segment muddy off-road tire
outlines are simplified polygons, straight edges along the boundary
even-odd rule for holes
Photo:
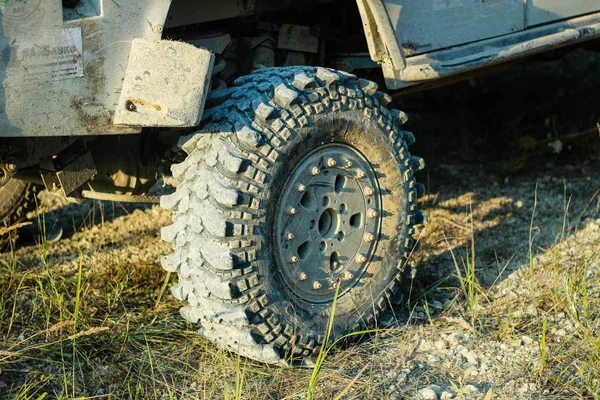
[[[162,238],[173,244],[175,252],[162,259],[165,270],[179,273],[179,282],[172,290],[173,295],[188,304],[180,310],[185,319],[199,326],[199,333],[225,348],[261,362],[287,365],[308,362],[318,353],[330,317],[336,285],[340,285],[332,334],[337,337],[377,324],[378,318],[397,299],[400,281],[409,269],[407,258],[414,247],[414,225],[423,222],[423,216],[416,208],[417,197],[423,193],[423,186],[415,183],[414,172],[425,166],[420,158],[410,156],[407,146],[415,140],[411,133],[400,131],[406,119],[405,113],[386,109],[392,98],[377,90],[376,84],[345,73],[323,68],[292,67],[261,70],[237,80],[235,86],[211,94],[201,130],[180,140],[180,146],[188,155],[183,163],[172,166],[173,175],[180,183],[175,193],[162,198],[161,206],[174,212],[173,224],[162,229]]]
[[[9,178],[4,184],[0,186],[0,228],[6,228],[23,220],[28,212],[34,210],[36,206],[35,201],[36,187],[30,183],[15,179]]]

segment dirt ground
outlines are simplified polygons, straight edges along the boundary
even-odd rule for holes
[[[440,89],[398,97],[396,106],[410,112],[410,126],[419,141],[411,151],[425,157],[429,166],[420,176],[429,193],[419,202],[429,221],[418,231],[422,249],[412,257],[418,278],[406,284],[406,303],[384,316],[380,330],[358,344],[330,353],[317,377],[309,369],[288,369],[262,365],[218,349],[200,337],[178,316],[178,303],[167,290],[176,279],[160,269],[160,257],[171,250],[160,238],[160,228],[170,222],[170,214],[157,206],[94,202],[72,204],[41,193],[39,210],[16,247],[0,255],[0,398],[31,399],[69,398],[152,399],[305,399],[311,385],[316,384],[315,399],[489,399],[493,398],[600,399],[600,143],[597,93],[600,89],[600,57],[594,50],[580,50],[529,64],[508,67],[496,73]]]

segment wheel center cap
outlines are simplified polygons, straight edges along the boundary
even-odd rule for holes
[[[364,156],[351,146],[339,144],[328,144],[316,148],[299,163],[284,186],[278,207],[275,223],[275,244],[279,267],[285,282],[295,294],[306,301],[320,303],[333,302],[336,286],[340,282],[340,293],[348,290],[357,284],[363,276],[377,246],[381,223],[381,197],[375,172]]]

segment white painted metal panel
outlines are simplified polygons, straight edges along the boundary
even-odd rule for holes
[[[407,56],[413,55],[476,41],[519,31],[525,29],[525,5],[523,0],[385,0],[385,5],[399,40]]]
[[[600,11],[600,0],[527,0],[527,26],[533,26],[593,12]]]
[[[171,0],[101,1],[101,15],[63,22],[62,0],[14,0],[0,4],[0,137],[90,135],[116,133],[136,133],[139,129],[113,126],[113,115],[117,108],[133,37],[160,40],[165,20]]]

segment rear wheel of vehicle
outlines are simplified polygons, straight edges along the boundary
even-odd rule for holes
[[[163,239],[173,243],[175,252],[161,260],[165,270],[179,273],[179,283],[171,290],[175,297],[188,303],[180,312],[188,321],[200,324],[199,332],[222,347],[263,362],[289,365],[309,360],[318,352],[328,325],[337,287],[338,293],[332,333],[338,337],[375,325],[382,313],[397,297],[402,274],[408,270],[407,259],[414,246],[414,225],[422,222],[423,216],[416,208],[416,199],[424,188],[415,182],[414,172],[425,165],[420,158],[410,156],[406,146],[414,141],[413,134],[399,130],[407,117],[400,111],[388,111],[389,96],[377,91],[376,84],[345,73],[323,68],[294,67],[261,70],[237,80],[235,87],[212,93],[202,130],[179,141],[188,156],[184,163],[172,166],[173,176],[181,182],[175,193],[161,199],[162,206],[173,211],[173,224],[162,229]]]
[[[35,201],[35,197],[36,187],[30,183],[12,178],[8,178],[0,187],[0,221],[2,228],[7,228],[23,220],[28,212],[34,210],[36,206]]]

